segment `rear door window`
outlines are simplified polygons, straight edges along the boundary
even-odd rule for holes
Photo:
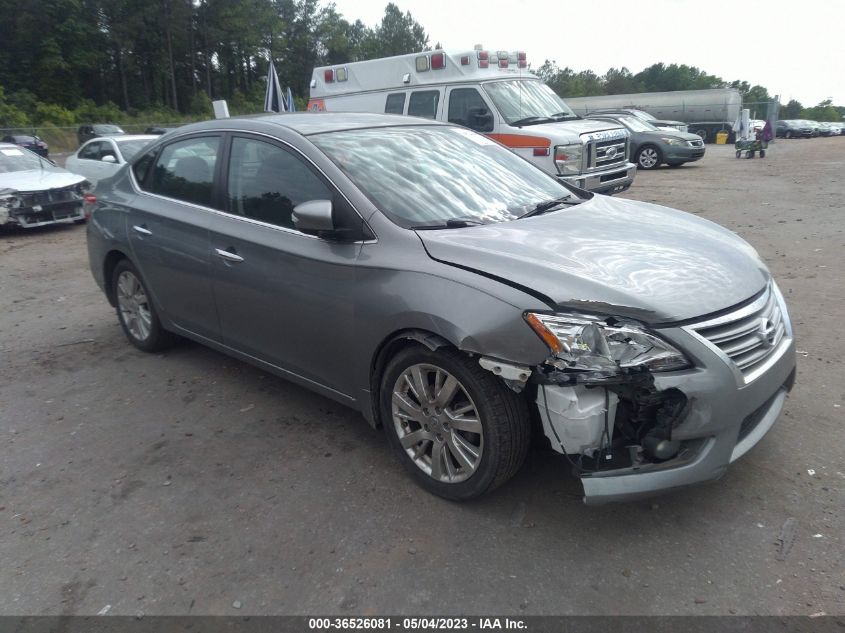
[[[417,116],[436,120],[439,101],[440,92],[435,89],[430,91],[418,91],[411,93],[408,109],[408,116]]]
[[[385,109],[385,113],[392,114],[398,114],[400,115],[404,113],[405,98],[406,96],[404,92],[402,93],[396,93],[387,95]]]
[[[159,155],[151,172],[145,180],[145,189],[149,192],[187,202],[212,207],[213,178],[221,139],[217,135],[208,137],[196,137],[172,143],[164,147]]]

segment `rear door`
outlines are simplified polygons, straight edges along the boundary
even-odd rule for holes
[[[215,180],[222,144],[222,136],[218,134],[198,134],[187,139],[183,137],[145,155],[132,166],[133,174],[141,191],[133,203],[128,220],[128,231],[136,262],[163,316],[178,328],[214,341],[220,341],[219,325],[212,295],[209,265],[209,224],[214,214]]]
[[[311,200],[332,199],[336,224],[360,219],[333,186],[305,157],[288,145],[263,137],[240,134],[231,136],[227,169],[221,180],[225,184],[224,213],[215,216],[211,229],[213,285],[225,345],[305,379],[310,383],[347,396],[355,390],[343,359],[348,358],[352,348],[356,262],[362,244],[334,242],[295,230],[290,216],[295,205]]]

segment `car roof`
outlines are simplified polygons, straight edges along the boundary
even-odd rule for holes
[[[212,120],[178,127],[180,134],[197,131],[217,129],[223,130],[236,128],[239,123],[273,125],[290,129],[305,136],[335,131],[395,126],[422,125],[444,125],[433,120],[407,116],[369,113],[300,112],[302,113],[264,114]]]
[[[92,141],[101,140],[104,138],[110,139],[118,143],[121,143],[129,141],[142,140],[151,140],[158,139],[160,135],[140,134],[132,135],[126,134],[128,135],[119,135],[104,137],[99,138],[101,139],[92,139]]]

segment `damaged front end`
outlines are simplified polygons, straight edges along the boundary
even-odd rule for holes
[[[29,228],[53,224],[78,222],[85,220],[85,212],[83,206],[90,185],[87,180],[70,186],[37,191],[18,191],[10,188],[0,189],[0,225],[13,225]]]
[[[528,312],[524,319],[553,352],[542,364],[530,370],[527,379],[522,371],[515,377],[505,364],[482,359],[482,366],[507,378],[510,386],[519,390],[530,384],[529,394],[535,401],[544,432],[554,450],[568,457],[576,475],[583,480],[592,477],[670,468],[694,457],[702,441],[677,439],[673,432],[687,417],[690,407],[688,397],[678,388],[658,388],[654,376],[662,372],[675,372],[692,368],[692,363],[680,350],[641,324],[627,319]]]

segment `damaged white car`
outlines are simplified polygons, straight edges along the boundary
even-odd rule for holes
[[[89,185],[85,177],[71,173],[57,166],[50,160],[12,144],[0,143],[0,225],[14,225],[30,228],[53,224],[85,222],[84,204]]]
[[[606,197],[571,188],[490,139],[460,127],[400,116],[301,113],[212,121],[186,126],[156,142],[100,187],[87,234],[91,267],[132,345],[155,352],[182,335],[245,360],[361,411],[373,426],[382,426],[406,470],[427,490],[450,499],[476,498],[508,480],[524,462],[532,433],[542,434],[561,456],[561,471],[575,470],[589,503],[627,499],[714,479],[762,438],[778,417],[795,376],[794,338],[783,296],[754,248],[730,231],[695,216],[650,204]]]

